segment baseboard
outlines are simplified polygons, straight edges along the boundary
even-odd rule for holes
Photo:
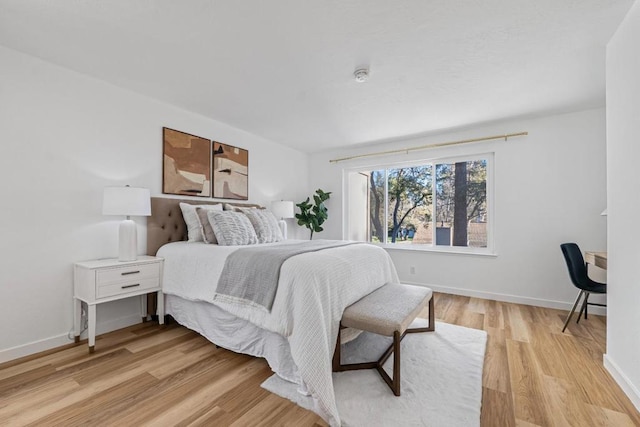
[[[526,297],[507,294],[494,293],[460,288],[449,287],[431,284],[413,282],[409,281],[403,281],[403,283],[421,286],[426,286],[437,292],[492,300],[527,305],[570,311],[574,302],[565,302],[550,300]],[[589,313],[606,316],[606,308],[595,306],[589,306]]]
[[[32,342],[22,345],[2,350],[0,350],[0,363],[2,363],[44,351],[67,344],[71,343],[66,333],[52,337]]]
[[[605,353],[603,356],[603,362],[604,366],[624,392],[638,411],[640,411],[640,391],[636,388],[613,360]]]
[[[103,322],[96,325],[96,335],[102,334],[127,327],[139,323],[141,323],[142,319],[140,313],[137,313],[115,319]],[[81,338],[86,338],[86,330],[81,336]]]
[[[68,338],[68,333],[51,337],[6,349],[0,350],[0,363],[6,362],[61,346],[74,342]],[[141,322],[142,319],[139,313],[100,323],[96,325],[96,335],[98,335],[127,327]],[[86,330],[81,336],[81,338],[86,338]]]

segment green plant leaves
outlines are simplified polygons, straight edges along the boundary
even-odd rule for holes
[[[319,188],[313,196],[313,203],[310,203],[310,199],[309,197],[304,201],[295,205],[300,209],[300,212],[295,215],[298,225],[303,226],[311,230],[311,238],[313,237],[313,233],[323,231],[323,227],[321,226],[328,218],[328,210],[324,204],[324,202],[330,198],[331,192],[325,192]]]

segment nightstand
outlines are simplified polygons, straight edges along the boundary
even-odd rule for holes
[[[157,312],[160,325],[164,323],[164,300],[162,292],[162,281],[163,259],[151,256],[140,256],[137,260],[120,262],[116,259],[103,259],[74,263],[74,331],[75,341],[79,343],[81,324],[81,302],[86,302],[88,309],[88,338],[89,352],[93,354],[95,346],[96,320],[96,306],[101,303],[142,295],[141,300],[141,319],[146,320],[146,294],[157,291]]]

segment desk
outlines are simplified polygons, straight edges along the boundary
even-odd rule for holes
[[[607,268],[607,252],[585,252],[585,262],[606,270]]]

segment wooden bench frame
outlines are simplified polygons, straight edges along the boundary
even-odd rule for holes
[[[429,323],[428,327],[416,328],[407,328],[405,332],[401,334],[400,331],[395,331],[393,337],[393,342],[382,355],[378,361],[349,364],[341,364],[341,330],[346,328],[341,323],[337,339],[336,346],[333,358],[333,371],[338,372],[365,369],[371,369],[376,368],[384,380],[396,396],[400,396],[400,344],[406,333],[431,332],[435,330],[434,294],[429,301]],[[393,373],[391,378],[383,368],[384,364],[392,354],[394,354]]]

